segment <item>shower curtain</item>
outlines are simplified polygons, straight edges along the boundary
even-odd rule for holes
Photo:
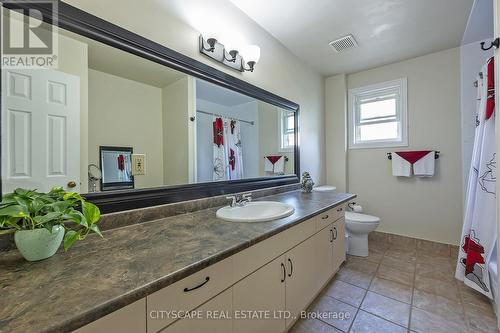
[[[488,265],[497,239],[496,220],[496,163],[495,148],[494,79],[494,62],[492,57],[483,67],[483,77],[478,79],[478,95],[480,99],[477,115],[474,145],[465,204],[465,214],[457,265],[455,277],[463,281],[468,286],[492,298],[488,269]]]
[[[233,119],[218,117],[213,117],[213,181],[225,180],[243,179],[243,166],[240,123],[239,121]]]

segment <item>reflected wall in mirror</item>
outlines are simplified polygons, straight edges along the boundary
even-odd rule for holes
[[[58,69],[2,69],[2,192],[7,193],[19,187],[48,191],[52,186],[61,186],[66,189],[83,193],[109,190],[150,188],[194,183],[233,180],[294,174],[294,123],[295,113],[228,89],[204,81],[132,54],[59,28]],[[132,175],[132,152],[142,156],[140,160],[147,166],[141,174]],[[102,147],[129,147],[130,151],[113,152],[102,151]],[[124,159],[122,169],[118,160],[121,155]]]

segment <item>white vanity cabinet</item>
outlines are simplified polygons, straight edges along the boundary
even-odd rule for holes
[[[201,332],[208,333],[231,333],[233,324],[231,318],[233,310],[232,287],[210,300],[193,311],[189,318],[185,318],[177,321],[163,330],[159,331],[162,333],[197,333]]]
[[[259,269],[242,280],[233,286],[233,306],[235,313],[235,317],[233,320],[233,332],[243,333],[266,332],[283,332],[285,329],[285,319],[279,317],[279,311],[285,311],[285,283],[286,279],[285,256],[284,254]],[[259,316],[259,318],[243,318],[245,314],[252,316]]]
[[[333,269],[335,273],[338,270],[341,264],[346,260],[345,239],[345,221],[344,217],[342,217],[336,221],[332,225],[332,235],[333,239],[332,243],[333,247]]]
[[[198,332],[223,333],[284,332],[289,329],[338,269],[345,259],[344,216],[345,206],[340,205],[277,234],[217,263],[213,264],[142,299],[76,331],[78,333],[101,333],[105,327],[108,331],[113,331],[141,333],[185,333]],[[194,311],[195,316],[180,319],[170,316],[160,318],[158,311]]]

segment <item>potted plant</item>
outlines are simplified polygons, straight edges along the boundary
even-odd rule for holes
[[[61,187],[54,187],[50,192],[46,193],[18,188],[12,193],[4,195],[0,204],[0,234],[14,233],[14,239],[17,247],[25,259],[29,261],[35,261],[45,259],[55,254],[64,238],[64,249],[68,250],[76,240],[82,240],[91,232],[96,233],[102,237],[101,232],[97,224],[100,218],[100,211],[98,207],[87,201],[77,193],[64,191]],[[81,207],[81,211],[76,209]]]

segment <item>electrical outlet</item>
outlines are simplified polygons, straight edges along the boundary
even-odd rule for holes
[[[143,154],[132,154],[132,174],[135,175],[145,175],[146,171],[145,159],[145,155]]]

